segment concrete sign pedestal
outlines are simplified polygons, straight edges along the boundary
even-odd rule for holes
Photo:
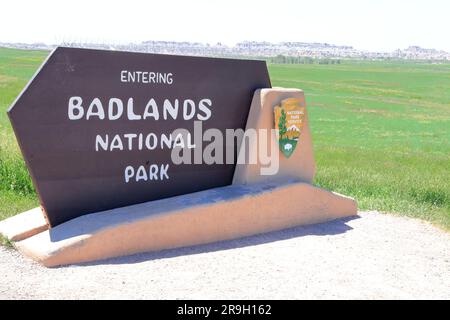
[[[312,143],[307,119],[297,149],[290,158],[284,158],[280,154],[280,170],[275,176],[260,176],[257,169],[262,165],[237,165],[232,185],[197,192],[119,208],[81,216],[44,231],[40,220],[28,226],[21,222],[28,212],[0,222],[0,233],[13,240],[18,240],[15,245],[19,251],[49,267],[90,261],[142,252],[154,251],[182,247],[238,238],[300,225],[318,223],[357,214],[357,205],[354,199],[315,187],[311,183],[314,176],[315,165],[312,150]],[[273,128],[273,107],[282,100],[291,97],[300,99],[304,102],[304,95],[300,89],[259,89],[255,93],[247,122],[247,129]],[[34,215],[38,209],[33,210]]]

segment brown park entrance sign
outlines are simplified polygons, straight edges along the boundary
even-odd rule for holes
[[[225,133],[226,129],[244,129],[254,91],[259,88],[267,88],[271,86],[265,62],[259,61],[176,56],[66,48],[56,48],[8,111],[11,122],[49,224],[53,226],[86,214],[231,184],[235,168],[235,164],[186,164],[174,165],[171,160],[171,153],[175,138],[170,135],[175,129],[183,128],[193,133],[195,121],[202,121],[203,131],[213,127]],[[189,142],[193,149],[202,147]],[[233,152],[237,154],[236,145]]]

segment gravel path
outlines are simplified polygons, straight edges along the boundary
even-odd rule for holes
[[[311,226],[300,227],[242,239],[188,248],[169,250],[158,253],[141,254],[94,263],[53,269],[47,269],[23,257],[14,250],[0,247],[0,299],[166,299],[219,299],[223,298],[290,299],[348,299],[392,299],[441,298],[450,299],[450,234],[418,220],[364,211],[359,217]]]

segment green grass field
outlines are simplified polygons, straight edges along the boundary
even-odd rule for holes
[[[450,231],[450,64],[422,64],[418,63],[344,61],[339,65],[269,65],[273,86],[301,88],[305,91],[313,135],[317,169],[315,183],[322,187],[355,197],[361,210],[374,210],[422,218]],[[5,111],[22,89],[48,54],[43,52],[0,49],[0,220],[38,205],[36,196],[19,151]]]
[[[0,48],[0,220],[38,205],[38,201],[33,187],[19,150],[6,113],[7,109],[21,91],[43,61],[48,53],[39,51],[27,51],[6,49]]]

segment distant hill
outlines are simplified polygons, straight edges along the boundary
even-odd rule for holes
[[[233,46],[229,46],[219,43],[214,44],[194,42],[154,41],[145,41],[140,43],[118,44],[71,42],[62,42],[60,46],[127,51],[166,54],[188,55],[193,56],[268,58],[277,58],[270,62],[280,63],[312,63],[305,60],[299,60],[299,58],[328,59],[358,59],[381,60],[385,59],[404,60],[450,61],[450,53],[434,49],[425,49],[418,46],[411,46],[403,50],[399,49],[391,52],[372,52],[356,49],[351,46],[343,46],[324,43],[284,42],[275,43],[267,42],[246,41],[238,43]],[[21,43],[0,43],[0,47],[4,47],[31,50],[52,50],[58,45],[54,44],[50,45],[43,43],[35,43],[31,44]]]

